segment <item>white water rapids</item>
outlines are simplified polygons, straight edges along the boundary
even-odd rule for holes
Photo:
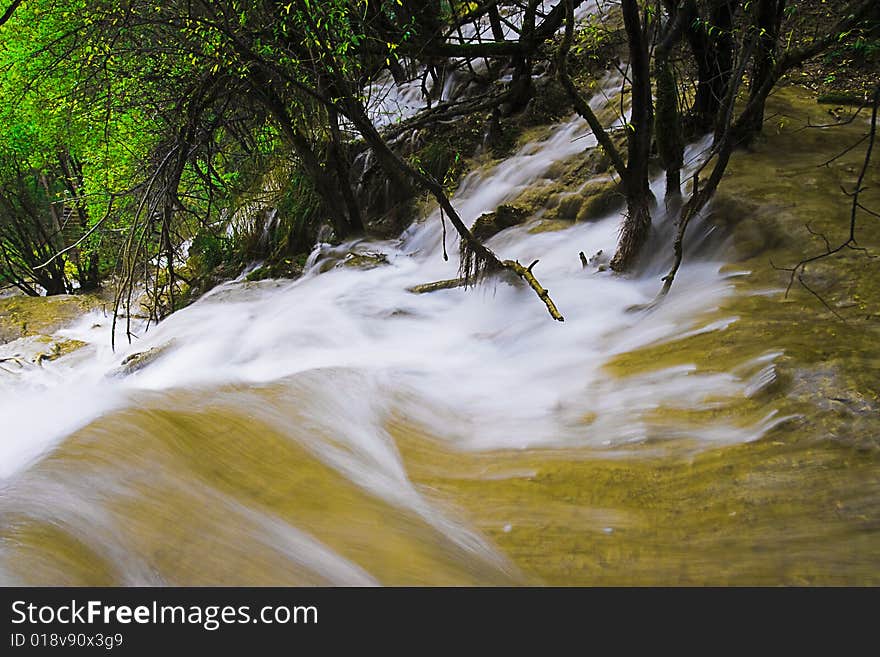
[[[98,310],[57,335],[86,342],[89,346],[52,364],[3,379],[0,413],[4,419],[0,476],[8,479],[72,431],[114,408],[126,405],[135,391],[218,386],[231,383],[261,384],[308,373],[317,379],[323,371],[334,380],[321,395],[347,399],[349,408],[328,413],[327,422],[339,423],[337,434],[347,436],[346,420],[379,421],[392,396],[410,417],[437,429],[465,450],[565,446],[617,447],[652,437],[640,415],[661,406],[696,408],[707,398],[744,394],[748,382],[731,375],[696,375],[686,368],[623,381],[602,373],[602,366],[614,355],[697,331],[722,330],[736,318],[701,326],[700,316],[714,309],[731,290],[729,277],[719,272],[724,263],[710,259],[685,265],[668,299],[649,314],[627,311],[654,298],[666,258],[637,280],[581,266],[578,251],[613,253],[620,214],[556,231],[528,233],[529,224],[504,231],[487,243],[504,258],[540,261],[534,270],[565,316],[565,324],[553,322],[530,289],[504,281],[490,282],[474,290],[450,289],[422,295],[407,291],[415,285],[457,276],[456,258],[443,262],[440,217],[436,213],[415,224],[394,242],[349,243],[328,251],[384,252],[389,264],[368,270],[339,266],[322,273],[315,263],[300,280],[225,284],[143,334],[115,354],[110,349],[109,318]],[[530,144],[492,170],[467,175],[453,201],[468,224],[531,186],[551,182],[544,177],[553,164],[595,145],[579,118],[559,125],[545,141]],[[166,349],[156,362],[126,377],[112,376],[125,356],[154,347]],[[709,444],[750,440],[759,433],[720,426],[692,437]],[[373,451],[368,435],[347,438],[366,452]],[[450,232],[446,250],[457,254],[456,241]],[[14,353],[15,343],[4,346],[4,352]],[[658,206],[654,214],[663,222],[664,214]],[[596,415],[588,427],[581,418]],[[126,344],[120,327],[117,343]]]
[[[669,440],[693,449],[754,440],[775,422],[772,416],[748,428],[724,423],[672,427],[651,423],[652,413],[663,408],[704,409],[748,393],[748,375],[699,373],[687,366],[621,379],[602,370],[614,355],[700,331],[722,331],[737,318],[705,320],[733,289],[719,259],[690,257],[666,301],[649,313],[627,311],[632,306],[652,301],[669,258],[663,250],[644,274],[634,279],[582,266],[577,253],[614,252],[620,214],[557,231],[529,233],[531,222],[502,232],[487,242],[503,259],[540,260],[534,271],[565,316],[565,323],[554,322],[531,290],[499,279],[473,290],[453,289],[418,295],[408,291],[413,285],[456,277],[456,257],[444,262],[440,219],[436,213],[415,224],[396,241],[346,244],[336,251],[365,250],[385,253],[388,263],[366,271],[339,265],[321,273],[329,249],[310,258],[311,266],[300,280],[226,283],[144,333],[137,325],[135,343],[113,353],[110,348],[110,319],[97,311],[58,333],[88,345],[50,364],[0,379],[0,493],[0,514],[23,514],[70,528],[117,568],[124,583],[163,583],[169,580],[133,549],[103,500],[150,486],[153,465],[133,452],[95,480],[80,472],[41,471],[40,463],[75,432],[113,411],[144,406],[154,409],[229,408],[282,434],[369,496],[416,515],[460,549],[504,570],[503,561],[480,534],[439,507],[412,482],[386,422],[395,415],[461,451],[592,448],[610,457],[649,441],[658,450]],[[547,184],[554,164],[579,155],[596,144],[582,120],[574,118],[555,127],[546,139],[529,144],[494,168],[470,173],[452,199],[468,224],[530,187]],[[375,582],[371,574],[281,518],[245,505],[198,481],[175,481],[175,487],[208,502],[255,537],[312,573],[309,583],[362,584]],[[127,354],[164,347],[158,359],[128,376],[113,374]],[[5,549],[0,543],[0,580],[21,581],[4,563]],[[695,228],[690,241],[699,243],[704,226]],[[661,225],[666,215],[659,204],[654,215]],[[450,233],[446,249],[458,253]],[[256,392],[271,385],[271,398]]]

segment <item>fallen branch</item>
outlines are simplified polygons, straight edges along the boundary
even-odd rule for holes
[[[544,303],[553,319],[562,322],[564,318],[558,310],[550,296],[548,290],[542,287],[532,273],[532,269],[539,260],[535,260],[528,268],[517,261],[511,260],[506,260],[501,263],[502,270],[507,270],[512,272],[527,283]],[[407,290],[412,293],[419,294],[429,293],[441,290],[466,287],[472,284],[470,280],[464,277],[452,279],[442,280],[414,286]]]
[[[402,174],[404,180],[408,178],[414,184],[425,189],[434,196],[443,212],[460,236],[460,263],[459,274],[465,288],[480,282],[484,277],[505,269],[512,271],[529,284],[546,306],[551,316],[558,321],[565,321],[550,297],[549,292],[538,283],[531,270],[538,261],[534,261],[528,268],[515,261],[509,260],[501,261],[495,253],[474,236],[454,207],[441,184],[425,173],[414,168],[399,155],[391,149],[370,121],[361,105],[350,100],[344,108],[346,116],[356,127],[382,163]]]
[[[32,365],[26,361],[18,356],[12,356],[8,357],[0,358],[0,363],[4,363],[11,362],[17,365],[20,369],[24,369]],[[5,370],[8,372],[11,370]]]
[[[407,289],[410,293],[420,294],[429,293],[446,289],[452,289],[467,286],[467,281],[463,278],[457,278],[438,281],[417,285]]]
[[[532,273],[532,269],[538,261],[534,261],[529,267],[525,267],[517,261],[513,260],[505,260],[502,264],[505,268],[515,273],[528,284],[545,304],[552,318],[563,323],[564,318],[558,310],[550,296],[548,290],[542,287]]]

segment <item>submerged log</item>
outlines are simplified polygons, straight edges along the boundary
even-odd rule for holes
[[[410,293],[421,294],[433,292],[446,289],[452,289],[467,286],[467,281],[463,278],[458,278],[454,279],[450,279],[417,285],[407,289]]]

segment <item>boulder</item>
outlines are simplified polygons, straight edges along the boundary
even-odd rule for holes
[[[529,216],[529,212],[521,207],[508,205],[499,205],[495,211],[483,214],[476,220],[471,229],[472,232],[477,239],[484,241],[505,229],[524,223]]]

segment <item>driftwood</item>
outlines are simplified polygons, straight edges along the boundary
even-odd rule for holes
[[[549,294],[549,290],[542,287],[532,273],[532,269],[539,262],[536,260],[527,267],[525,267],[517,261],[511,260],[505,260],[502,264],[506,268],[513,272],[528,284],[545,304],[552,318],[563,323],[564,318],[555,305]]]
[[[420,294],[429,293],[446,289],[452,289],[467,286],[467,281],[463,278],[458,278],[454,279],[450,279],[417,285],[407,289],[410,293]]]
[[[544,303],[553,319],[563,322],[564,318],[555,305],[550,296],[548,290],[541,286],[532,273],[532,268],[540,261],[536,260],[527,267],[514,260],[506,260],[501,263],[502,270],[510,271],[530,286]],[[460,278],[443,280],[419,285],[409,288],[410,292],[418,294],[429,293],[441,290],[468,286],[472,284],[470,280],[464,277]]]

